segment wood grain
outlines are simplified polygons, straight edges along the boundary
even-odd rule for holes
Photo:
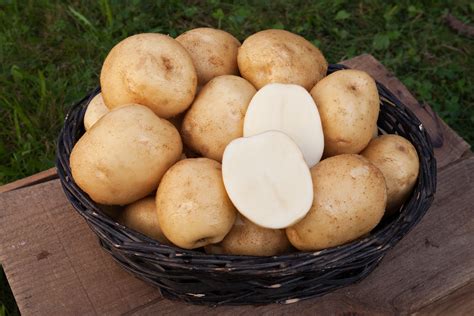
[[[371,55],[365,54],[340,63],[355,69],[364,70],[385,86],[405,104],[410,108],[424,125],[431,137],[439,169],[461,158],[465,152],[469,150],[470,146],[437,115],[427,103],[420,104],[403,84],[377,60]]]
[[[55,167],[54,167],[38,173],[28,177],[20,179],[16,181],[0,186],[0,193],[2,193],[28,186],[44,182],[57,178],[57,171]]]
[[[22,314],[126,314],[130,315],[169,314],[193,314],[198,313],[232,315],[258,314],[267,315],[279,315],[293,313],[305,315],[322,314],[388,314],[427,310],[432,302],[442,309],[449,305],[440,303],[444,297],[474,280],[474,252],[468,250],[474,243],[474,217],[472,213],[474,200],[474,155],[442,170],[439,175],[439,189],[433,206],[420,224],[395,247],[369,277],[358,284],[344,288],[323,297],[286,305],[250,306],[209,308],[161,299],[158,291],[121,270],[99,246],[88,226],[72,208],[61,191],[59,179],[0,195],[0,260],[3,265]],[[469,294],[455,295],[461,305],[465,303],[461,300]]]
[[[458,315],[474,315],[474,282],[469,282],[468,284],[456,290],[452,293],[435,302],[434,303],[424,307],[413,314],[415,315],[440,316],[449,315],[453,316]]]
[[[0,258],[18,305],[22,314],[75,315],[118,314],[159,298],[159,292],[121,269],[110,256],[101,250],[94,235],[85,222],[72,208],[62,192],[59,179],[9,192],[0,195]]]

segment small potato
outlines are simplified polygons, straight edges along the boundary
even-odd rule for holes
[[[129,204],[148,195],[157,188],[161,178],[168,168],[178,160],[182,152],[182,143],[178,132],[172,124],[165,120],[158,117],[147,107],[136,104],[121,107],[109,112],[88,131],[83,135],[73,148],[70,158],[71,171],[75,182],[84,191],[96,202],[108,205],[120,205]]]
[[[118,220],[126,226],[139,232],[164,244],[170,244],[169,240],[164,235],[159,224],[158,217],[158,213],[156,209],[155,196],[149,196],[135,202],[126,206]]]
[[[173,244],[186,249],[193,249],[220,242],[232,228],[236,215],[236,210],[226,193],[222,179],[221,164],[208,158],[198,158],[181,160],[168,170],[164,176],[158,188],[156,200],[159,222],[164,234]]]
[[[320,80],[326,75],[328,64],[325,58],[318,48],[302,37],[284,30],[270,29],[262,31],[256,33],[247,38],[239,49],[237,60],[239,69],[242,76],[254,85],[258,89],[270,83],[283,83],[294,84],[302,86],[309,91]]]
[[[257,256],[272,256],[281,254],[289,250],[291,246],[283,229],[269,229],[258,226],[254,224],[243,216],[238,215],[232,229],[220,243],[206,246],[205,249],[207,253],[220,254],[242,255]]]
[[[238,75],[237,56],[238,49],[241,45],[237,39],[229,33],[221,30],[210,28],[197,28],[188,31],[175,38],[189,53],[196,69],[198,80],[198,85],[202,86],[215,77],[223,75]]]
[[[311,169],[314,195],[312,206],[307,215],[296,224],[286,229],[287,235],[292,245],[303,251],[313,251],[344,244],[358,238],[371,231],[380,221],[384,213],[387,197],[385,182],[381,171],[362,156],[345,154],[325,159]]]
[[[196,93],[197,81],[197,75],[191,58],[186,50],[174,39],[165,35],[153,33],[136,34],[125,39],[112,48],[105,60],[100,75],[100,80],[104,101],[108,108],[112,109],[125,104],[135,103],[147,106],[157,115],[163,118],[170,118],[186,110],[192,102]]]
[[[202,89],[191,107],[186,114],[182,126],[181,133],[185,144],[195,151],[200,153],[205,157],[213,159],[217,161],[222,161],[223,152],[228,144],[233,140],[243,136],[243,126],[245,114],[250,101],[256,92],[256,89],[247,81],[241,77],[227,75],[214,78]]]
[[[107,113],[109,112],[109,110],[106,106],[103,100],[102,95],[103,94],[99,93],[91,100],[87,107],[87,109],[84,116],[84,126],[86,130],[88,130],[103,116]]]
[[[375,82],[371,76],[362,71],[350,69],[337,71],[329,75],[316,84],[316,86],[311,90],[311,94],[319,111],[323,128],[325,148],[324,149],[324,156],[327,157],[343,154],[357,154],[365,148],[371,139],[375,130],[380,109],[380,101],[377,88]]]
[[[419,158],[413,145],[407,140],[399,135],[387,134],[378,137],[372,140],[366,148],[362,151],[361,155],[365,157],[378,168],[380,169],[384,176],[386,181],[388,198],[387,199],[387,213],[392,214],[400,208],[410,194],[416,182],[419,172]]]

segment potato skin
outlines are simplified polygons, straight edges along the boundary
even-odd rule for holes
[[[406,139],[398,135],[390,134],[386,134],[378,137],[372,140],[366,148],[362,151],[361,155],[368,159],[372,163],[381,170],[385,178],[387,189],[387,214],[393,214],[403,204],[410,194],[415,184],[419,174],[419,158],[413,145]]]
[[[133,104],[121,107],[109,112],[90,129],[82,137],[75,145],[70,157],[71,172],[75,181],[95,202],[108,205],[120,205],[129,204],[146,196],[156,189],[161,178],[170,166],[178,160],[182,151],[182,144],[179,133],[173,125],[167,121],[158,117],[148,108],[141,105]]]
[[[291,246],[285,233],[285,229],[270,229],[261,227],[253,223],[244,217],[238,214],[235,223],[231,230],[220,243],[206,246],[205,249],[207,253],[258,256],[272,256],[281,254],[289,250]]]
[[[202,89],[189,110],[186,113],[182,126],[181,133],[185,144],[195,151],[200,153],[205,157],[221,162],[225,148],[232,140],[243,136],[243,126],[245,114],[250,101],[256,92],[256,89],[247,81],[240,77],[229,75],[225,75],[214,78],[206,85]]]
[[[186,110],[192,102],[196,93],[197,81],[197,75],[191,58],[186,50],[174,39],[165,35],[153,33],[145,33],[132,36],[125,39],[112,48],[105,60],[100,75],[100,80],[104,101],[108,108],[112,109],[124,104],[135,103],[144,105],[153,110],[155,114],[163,118],[169,118]]]
[[[189,53],[193,61],[197,73],[198,81],[198,86],[202,86],[215,77],[223,75],[238,75],[237,56],[238,48],[242,45],[234,36],[227,32],[221,30],[210,28],[196,28],[179,35],[176,39]]]
[[[159,224],[158,217],[158,213],[156,209],[155,196],[148,196],[133,203],[126,206],[119,218],[119,222],[123,223],[124,225],[137,231],[164,244],[171,244],[167,238],[164,235]]]
[[[259,89],[269,83],[289,83],[303,86],[308,91],[320,80],[326,75],[328,64],[325,58],[319,49],[302,37],[296,34],[284,30],[270,29],[255,33],[245,40],[239,50],[237,59],[239,68],[241,75]]]
[[[316,84],[316,86],[310,92],[318,108],[322,122],[325,141],[324,156],[327,157],[343,154],[356,154],[363,150],[367,145],[372,137],[375,130],[380,109],[380,100],[374,79],[369,75],[362,71],[349,69],[337,71],[329,75]]]
[[[236,218],[236,210],[228,197],[224,187],[222,177],[221,164],[208,158],[183,159],[168,170],[164,176],[158,188],[156,199],[159,221],[161,227],[165,235],[173,244],[186,249],[198,248],[208,244],[220,242],[231,229]]]
[[[84,116],[84,126],[86,130],[90,129],[99,119],[107,113],[109,112],[109,110],[106,106],[103,100],[102,95],[103,94],[99,93],[91,100],[87,107],[87,109]]]
[[[313,181],[314,198],[310,211],[300,222],[286,229],[287,236],[293,246],[302,251],[312,251],[337,246],[356,239],[371,231],[380,221],[384,213],[387,197],[385,182],[381,171],[360,155],[346,154],[325,159],[311,169]]]

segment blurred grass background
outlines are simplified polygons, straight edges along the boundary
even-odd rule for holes
[[[227,30],[241,40],[259,30],[269,28],[283,28],[300,34],[318,46],[332,63],[364,53],[372,54],[394,73],[415,95],[419,101],[427,102],[452,127],[473,146],[474,142],[474,57],[474,40],[459,34],[448,27],[443,18],[449,12],[468,25],[473,25],[474,3],[468,0],[450,1],[352,1],[348,0],[318,1],[222,1],[218,0],[160,1],[117,0],[81,1],[27,0],[10,1],[0,0],[0,185],[54,166],[55,141],[67,108],[97,85],[101,64],[109,50],[120,40],[132,34],[143,32],[159,32],[175,36],[190,28],[206,26]],[[2,271],[0,271],[0,316],[19,314]]]

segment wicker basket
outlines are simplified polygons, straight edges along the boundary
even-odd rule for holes
[[[344,245],[315,252],[299,252],[280,256],[264,257],[222,255],[210,255],[198,250],[186,250],[162,244],[116,222],[106,215],[76,184],[72,178],[69,162],[69,156],[74,145],[84,132],[83,123],[84,112],[91,98],[98,93],[99,88],[74,105],[66,117],[64,126],[59,136],[57,151],[57,168],[65,194],[73,206],[84,218],[98,237],[101,245],[121,266],[136,276],[159,288],[164,297],[181,300],[197,304],[213,305],[228,304],[236,305],[243,304],[291,303],[299,300],[319,296],[339,288],[359,281],[368,275],[379,263],[387,252],[391,248],[419,222],[431,204],[436,187],[436,164],[431,143],[428,134],[416,116],[382,85],[377,83],[381,101],[381,110],[378,121],[379,131],[400,134],[412,142],[416,148],[420,159],[420,172],[418,181],[410,198],[396,215],[385,219],[365,238]],[[338,64],[329,66],[329,73],[345,68]]]

